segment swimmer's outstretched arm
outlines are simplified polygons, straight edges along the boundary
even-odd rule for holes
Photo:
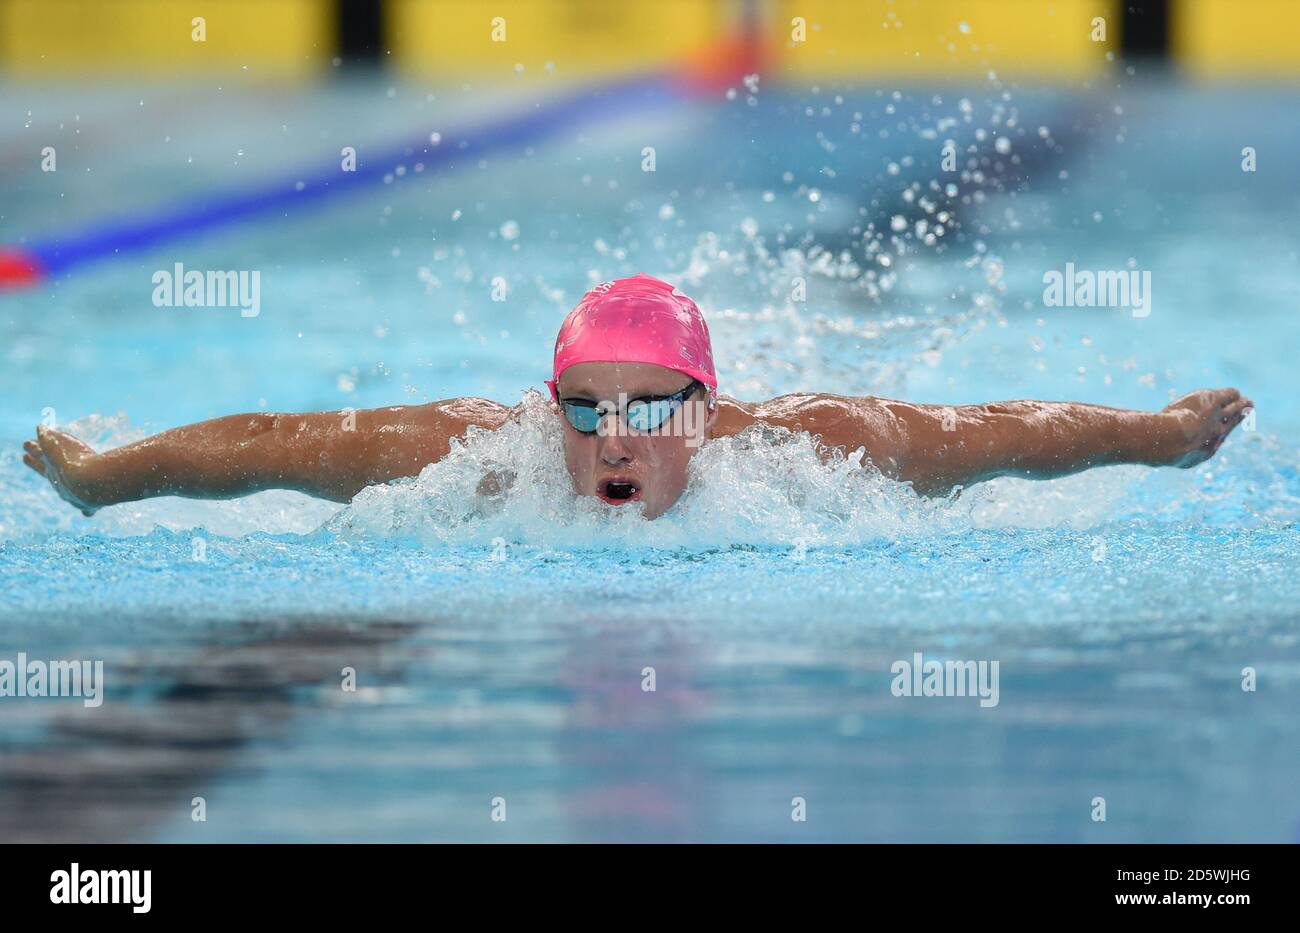
[[[462,436],[472,424],[496,429],[511,416],[511,408],[487,400],[468,398],[421,405],[364,410],[294,414],[257,413],[227,416],[169,430],[99,454],[70,434],[38,426],[36,439],[25,442],[23,461],[47,478],[62,497],[88,515],[103,506],[160,496],[225,499],[274,488],[289,489],[344,503],[366,486],[418,474],[424,466],[445,456],[454,437]]]
[[[882,402],[893,425],[893,454],[899,479],[910,480],[921,493],[943,495],[952,489],[1003,476],[1048,480],[1106,464],[1191,467],[1211,457],[1253,404],[1234,388],[1194,391],[1156,413],[1065,402],[1016,401],[950,408]]]
[[[868,458],[887,475],[909,482],[922,494],[939,495],[1003,475],[1045,480],[1109,464],[1191,467],[1211,457],[1253,404],[1234,388],[1194,391],[1155,413],[1067,402],[1015,401],[956,407],[921,405],[884,399],[823,396],[786,397],[758,406],[745,406],[749,418],[821,435],[824,445],[850,450],[865,447]],[[725,410],[718,420],[727,432]]]

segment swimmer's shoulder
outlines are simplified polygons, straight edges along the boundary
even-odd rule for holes
[[[821,433],[845,421],[859,423],[864,404],[875,400],[818,393],[791,393],[760,402],[743,402],[727,396],[720,396],[716,434],[723,435],[735,433],[754,424],[765,424],[797,431]]]
[[[461,397],[436,401],[406,408],[407,417],[427,427],[452,435],[460,434],[470,426],[494,429],[504,425],[518,410],[489,399],[474,397]]]
[[[783,428],[794,432],[806,432],[819,438],[824,447],[849,451],[863,447],[875,463],[892,463],[898,435],[888,408],[892,401],[872,396],[856,397],[817,393],[793,393],[756,403],[742,402],[725,396],[719,398],[719,414],[712,436],[729,436],[757,423]]]

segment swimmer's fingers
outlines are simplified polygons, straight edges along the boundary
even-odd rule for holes
[[[39,445],[34,441],[30,441],[24,442],[24,453],[22,459],[27,466],[43,476],[45,475],[45,468]]]
[[[1222,410],[1221,421],[1224,425],[1234,426],[1245,418],[1247,411],[1253,407],[1253,402],[1248,398],[1241,397],[1225,405]]]
[[[1240,400],[1242,395],[1236,388],[1229,388],[1196,390],[1181,397],[1163,409],[1170,412],[1186,412],[1198,418],[1205,418],[1220,412],[1226,407]]]
[[[1196,390],[1173,402],[1164,410],[1176,419],[1184,438],[1184,444],[1165,463],[1187,469],[1203,462],[1213,456],[1233,429],[1245,419],[1254,404],[1234,388]]]
[[[1249,410],[1253,408],[1253,402],[1249,399],[1241,396],[1233,390],[1237,397],[1222,408],[1220,412],[1214,434],[1203,445],[1207,452],[1207,458],[1214,455],[1232,432],[1245,418]]]

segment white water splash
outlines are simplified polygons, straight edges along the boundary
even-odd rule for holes
[[[343,536],[408,536],[428,542],[490,544],[496,539],[549,546],[636,545],[658,547],[729,545],[733,543],[814,545],[893,535],[928,516],[933,522],[949,510],[945,503],[922,499],[904,485],[886,480],[857,454],[822,463],[808,435],[772,430],[753,430],[707,443],[693,460],[688,491],[671,511],[656,521],[645,520],[638,505],[614,506],[574,493],[563,463],[561,427],[540,393],[527,394],[519,420],[495,431],[474,430],[440,462],[426,467],[417,478],[365,490],[328,527]],[[482,479],[489,474],[514,476],[511,488],[490,496],[478,492]]]
[[[636,505],[613,506],[574,493],[563,464],[561,427],[540,393],[529,392],[517,420],[496,431],[475,430],[442,461],[426,467],[419,477],[365,490],[327,526],[341,537],[407,538],[432,544],[522,543],[544,547],[703,547],[736,545],[840,546],[901,539],[942,538],[980,528],[1093,527],[1123,516],[1156,511],[1140,502],[1142,489],[1158,475],[1151,490],[1162,511],[1179,501],[1178,514],[1160,518],[1182,519],[1190,508],[1208,505],[1191,473],[1128,467],[1097,470],[1048,483],[998,479],[944,500],[921,497],[907,485],[883,477],[858,451],[823,461],[809,435],[759,428],[708,442],[692,460],[689,490],[667,514],[648,522]],[[515,477],[506,492],[481,494],[480,483],[489,474]]]

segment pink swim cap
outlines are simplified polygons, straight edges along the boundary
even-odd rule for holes
[[[567,367],[586,362],[626,362],[658,365],[693,377],[713,390],[717,384],[708,328],[696,303],[673,286],[644,273],[600,284],[591,289],[566,318],[557,336],[554,353],[553,379],[546,382],[558,402],[558,380]]]

